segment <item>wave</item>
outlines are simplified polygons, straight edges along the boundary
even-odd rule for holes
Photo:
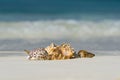
[[[12,22],[2,21],[0,23],[0,38],[22,38],[26,39],[33,38],[47,38],[51,39],[66,38],[79,38],[83,39],[90,38],[112,37],[119,37],[120,35],[120,20],[102,20],[98,21],[86,20],[75,20],[71,19],[67,20],[61,19],[58,19],[54,20],[46,20],[30,21],[10,21]]]

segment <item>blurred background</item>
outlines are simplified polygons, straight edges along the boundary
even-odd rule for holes
[[[91,51],[120,51],[120,1],[118,0],[0,0],[0,51],[22,51],[25,49],[32,49],[40,47],[45,47],[49,45],[49,44],[53,42],[59,45],[64,42],[70,43],[75,49],[77,51],[81,49],[85,49]],[[120,54],[120,53],[111,53],[114,54]]]

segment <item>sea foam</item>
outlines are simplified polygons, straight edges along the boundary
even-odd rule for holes
[[[59,19],[55,20],[46,20],[30,21],[14,21],[4,22],[6,21],[0,22],[0,38],[48,38],[52,39],[61,38],[90,38],[107,37],[116,37],[120,36],[120,20],[103,20],[97,21],[81,20],[66,20]]]

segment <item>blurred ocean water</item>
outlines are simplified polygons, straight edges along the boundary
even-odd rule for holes
[[[44,47],[48,46],[51,42],[55,42],[56,44],[60,44],[64,42],[67,42],[71,44],[77,51],[81,49],[86,49],[92,51],[120,51],[120,2],[117,0],[109,0],[109,2],[106,0],[102,1],[94,0],[91,1],[87,0],[0,0],[0,50],[2,51],[6,51],[11,50],[9,51],[14,51],[19,50],[17,51],[22,51],[25,49],[31,49],[39,47]]]
[[[17,21],[5,22],[6,21],[2,22],[1,20],[0,25],[0,38],[17,38],[30,39],[28,38],[37,39],[42,39],[46,38],[51,39],[55,39],[68,38],[75,39],[73,38],[82,39],[95,38],[99,38],[116,37],[120,37],[120,20],[106,20],[96,21],[88,20],[90,21],[84,20],[71,20],[73,19],[65,20],[60,20],[56,19],[58,20],[48,20],[32,21],[21,21],[15,22]]]

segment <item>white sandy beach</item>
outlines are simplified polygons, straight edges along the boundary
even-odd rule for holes
[[[11,56],[7,57],[0,57],[0,80],[120,80],[120,56],[97,56],[93,58],[88,58],[84,59],[78,58],[80,59],[65,60],[47,61],[30,61],[26,59],[26,56]]]

